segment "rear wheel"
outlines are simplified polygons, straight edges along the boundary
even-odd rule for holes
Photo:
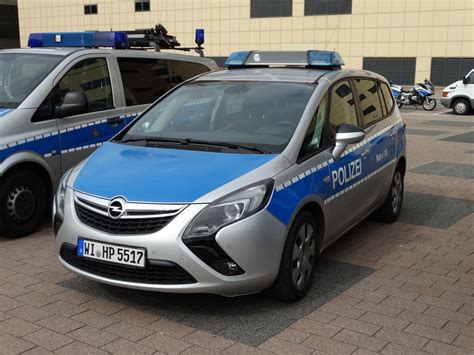
[[[33,233],[44,218],[47,207],[47,190],[44,184],[42,177],[33,171],[20,170],[7,174],[0,182],[0,236],[14,238],[24,236]]]
[[[430,98],[432,97],[427,96],[423,102],[423,108],[428,111],[431,111],[435,109],[437,103],[435,98]]]
[[[457,99],[453,104],[453,112],[458,115],[464,115],[468,114],[471,109],[469,101],[465,99]]]
[[[378,217],[383,221],[391,223],[396,221],[399,217],[401,210],[403,202],[404,190],[404,175],[401,167],[398,166],[393,176],[389,192],[383,205],[378,212]]]
[[[285,245],[279,271],[277,278],[269,290],[272,295],[281,300],[288,302],[294,302],[302,299],[308,292],[311,286],[314,275],[315,264],[319,256],[319,242],[317,225],[314,217],[309,211],[304,211],[297,216],[290,229]]]

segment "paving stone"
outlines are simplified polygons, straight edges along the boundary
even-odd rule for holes
[[[125,309],[113,314],[113,317],[127,322],[133,324],[137,326],[145,326],[159,319],[159,317],[152,313],[135,309],[129,307]]]
[[[3,334],[5,335],[0,335],[0,353],[5,354],[18,354],[26,351],[35,347],[35,345],[18,337],[13,336],[8,334]]]
[[[181,338],[195,331],[195,329],[169,320],[164,319],[160,319],[146,326],[148,328],[160,334],[165,334],[177,338]]]
[[[113,341],[117,339],[117,336],[101,330],[89,326],[85,326],[68,333],[68,336],[93,346],[100,347]]]
[[[466,132],[466,133],[450,136],[439,140],[444,141],[454,142],[463,143],[474,144],[474,132]]]
[[[86,311],[87,309],[86,307],[79,305],[74,305],[74,304],[62,301],[55,301],[40,308],[42,309],[49,312],[67,317],[70,317]]]
[[[374,335],[381,327],[377,325],[370,323],[343,317],[339,317],[329,324],[337,326],[341,328],[352,330],[362,333],[370,335]]]
[[[381,314],[370,312],[365,313],[360,319],[362,321],[375,324],[379,326],[384,327],[390,328],[398,330],[402,330],[408,326],[409,322],[405,320],[399,319],[394,317],[386,316]]]
[[[81,306],[85,308],[93,310],[99,313],[101,313],[105,315],[111,315],[120,311],[126,308],[126,306],[115,302],[103,299],[94,299],[89,301],[82,304]]]
[[[343,342],[314,335],[309,336],[302,344],[303,345],[319,351],[325,352],[329,354],[350,354],[357,349],[357,347]]]
[[[405,310],[396,317],[406,321],[424,325],[440,329],[447,323],[447,320],[437,317],[430,316],[425,313],[421,314]]]
[[[102,329],[120,321],[119,319],[116,319],[110,316],[106,316],[102,314],[92,310],[89,310],[74,316],[70,319],[72,319],[90,326],[94,327],[98,329]]]
[[[457,334],[450,333],[450,332],[419,324],[413,323],[407,327],[404,331],[405,332],[422,336],[431,339],[448,343],[452,343],[457,336]]]
[[[474,334],[470,334],[473,336],[469,337],[464,335],[459,335],[456,339],[453,344],[457,346],[463,347],[472,351],[474,351]]]
[[[465,314],[458,312],[454,312],[446,309],[435,307],[429,307],[424,314],[430,316],[441,318],[447,320],[453,321],[464,324],[469,324],[473,319],[473,317],[467,314]]]
[[[424,345],[428,342],[428,339],[417,335],[414,335],[388,328],[382,328],[375,336],[379,338],[391,342],[397,343],[411,348],[422,349]]]
[[[377,338],[368,336],[351,330],[344,329],[332,339],[341,341],[347,343],[373,351],[381,351],[388,342]]]
[[[50,355],[55,354],[52,352],[39,347],[36,347],[24,352],[22,352],[22,355]],[[1,353],[1,349],[0,351]]]
[[[41,347],[47,350],[53,351],[58,349],[74,341],[74,340],[69,337],[65,336],[61,334],[50,330],[45,329],[41,329],[37,331],[22,337],[24,339]]]
[[[473,165],[456,163],[446,162],[433,162],[419,166],[409,171],[413,173],[433,175],[454,177],[458,178],[473,179],[474,177],[474,170],[472,166]]]
[[[131,324],[124,321],[120,321],[104,329],[104,331],[115,335],[119,337],[122,337],[131,341],[136,342],[152,334],[153,332],[152,330],[141,327],[136,326]]]
[[[0,330],[4,332],[18,337],[22,337],[28,334],[40,329],[40,327],[30,322],[17,317],[13,317],[0,323]]]
[[[384,355],[400,355],[404,354],[415,355],[424,355],[431,354],[424,351],[419,350],[408,347],[405,346],[400,344],[394,343],[390,343],[385,346],[385,347],[380,353]]]
[[[310,336],[310,333],[307,333],[303,331],[292,328],[287,328],[280,333],[275,336],[279,339],[280,339],[298,344],[299,344],[308,337]]]
[[[61,316],[57,315],[53,315],[50,317],[44,318],[36,323],[36,324],[48,329],[64,334],[68,333],[74,330],[84,326],[84,323]]]
[[[104,351],[92,346],[82,342],[76,341],[73,342],[55,351],[56,354],[63,355],[79,354],[96,355],[104,355],[109,354],[108,352]]]
[[[215,354],[219,354],[218,352],[205,348],[195,345],[191,346],[193,347],[188,348],[179,354],[186,355],[204,355]]]
[[[32,291],[27,288],[20,286],[7,282],[0,284],[0,295],[1,295],[12,298],[22,295]]]
[[[128,354],[140,355],[151,354],[156,353],[154,349],[145,346],[125,339],[118,339],[108,344],[103,346],[102,349],[110,353],[118,355],[130,355]]]
[[[161,351],[171,354],[175,354],[179,353],[192,346],[192,344],[179,339],[174,338],[164,334],[155,333],[139,341],[138,343],[145,346]]]
[[[265,350],[270,352],[274,354],[302,354],[302,355],[306,354],[310,354],[314,352],[314,348],[308,347],[298,344],[291,343],[284,340],[273,338],[268,340],[259,346],[259,349]]]
[[[8,313],[13,316],[14,316],[27,320],[31,322],[37,322],[37,321],[50,316],[52,315],[52,313],[47,311],[40,308],[34,307],[30,305],[24,305],[26,306],[19,307],[9,311]]]
[[[31,292],[17,297],[16,296],[16,300],[33,306],[40,307],[48,304],[53,302],[53,301],[50,297],[50,296],[34,291]]]
[[[309,319],[303,318],[291,325],[291,328],[302,331],[308,333],[322,336],[330,338],[339,332],[342,328],[331,324],[327,324],[316,321]]]
[[[426,304],[416,302],[403,299],[395,297],[389,296],[389,297],[382,302],[382,303],[395,308],[403,309],[415,312],[420,313],[424,312],[429,306]]]
[[[472,355],[472,352],[467,349],[443,343],[438,341],[432,340],[430,340],[428,344],[425,346],[424,350],[431,353],[436,354],[443,354],[456,355],[460,354],[465,355],[469,354]]]
[[[267,351],[262,349],[259,349],[242,344],[238,343],[235,343],[235,344],[231,346],[220,353],[226,354],[241,355],[251,354],[254,355],[264,355],[271,354]]]
[[[204,332],[198,330],[192,333],[185,336],[182,340],[206,348],[213,350],[220,351],[231,346],[234,342],[230,340],[220,337]]]

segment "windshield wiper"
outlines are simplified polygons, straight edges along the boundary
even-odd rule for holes
[[[254,145],[250,146],[232,143],[220,142],[202,140],[198,140],[190,138],[186,138],[185,141],[189,144],[199,144],[213,146],[217,146],[224,147],[232,149],[243,149],[257,152],[261,154],[267,154],[270,153],[263,148],[259,146]]]
[[[210,141],[202,140],[198,140],[190,138],[186,138],[182,139],[178,138],[152,137],[135,137],[131,137],[126,139],[120,140],[117,142],[124,143],[136,142],[155,143],[174,143],[182,145],[202,145],[223,147],[231,149],[243,149],[257,152],[261,154],[266,154],[270,153],[263,148],[255,145],[251,146],[244,145],[231,143]]]

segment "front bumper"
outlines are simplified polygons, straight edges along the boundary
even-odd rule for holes
[[[441,97],[440,100],[441,104],[446,108],[451,108],[451,103],[452,99],[448,97]]]
[[[226,276],[216,271],[199,259],[181,240],[181,236],[187,226],[206,205],[200,204],[189,205],[168,224],[156,233],[142,235],[113,235],[91,228],[80,221],[77,216],[74,205],[72,190],[68,189],[65,202],[64,221],[58,230],[56,241],[56,249],[60,263],[66,268],[73,272],[96,281],[122,287],[163,292],[180,293],[211,293],[226,296],[233,296],[257,292],[270,286],[277,276],[287,228],[265,209],[243,220],[225,227],[219,231],[216,237],[217,244],[246,272],[242,275]],[[100,276],[96,273],[83,270],[67,262],[60,254],[62,245],[76,246],[79,237],[106,243],[126,245],[132,247],[145,248],[147,252],[147,259],[153,263],[167,262],[174,263],[191,275],[195,279],[195,283],[176,284],[146,283]]]

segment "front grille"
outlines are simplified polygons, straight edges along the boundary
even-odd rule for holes
[[[151,284],[190,284],[197,283],[196,279],[180,266],[170,261],[153,261],[147,260],[146,264],[144,269],[138,269],[120,265],[101,262],[80,257],[77,256],[77,247],[67,243],[63,243],[61,247],[60,254],[61,258],[69,264],[83,271],[99,276],[115,280]]]
[[[175,217],[174,215],[170,216],[149,218],[127,218],[113,219],[86,208],[76,202],[75,205],[77,216],[81,222],[93,228],[112,234],[145,234],[157,232],[170,222]]]

